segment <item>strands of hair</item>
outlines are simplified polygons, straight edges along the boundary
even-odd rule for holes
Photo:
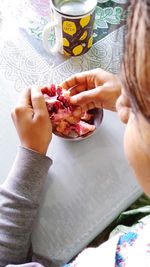
[[[127,30],[125,40],[125,48],[123,62],[123,71],[122,69],[123,82],[128,96],[129,96],[133,110],[134,112],[140,111],[147,120],[150,121],[150,60],[150,0],[130,0],[130,13],[128,21]]]

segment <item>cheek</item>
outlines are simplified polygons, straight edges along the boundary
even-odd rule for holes
[[[128,123],[125,130],[124,137],[124,148],[126,156],[129,162],[129,163],[133,169],[137,169],[139,158],[137,154],[138,154],[137,148],[135,143],[136,139],[134,135],[134,133],[130,124],[130,122],[128,122]],[[133,141],[134,139],[134,143]]]
[[[129,163],[132,168],[136,178],[144,191],[147,195],[150,195],[150,158],[146,155],[141,138],[140,134],[137,130],[137,129],[131,121],[129,119],[129,121],[126,128],[124,136],[124,147],[125,153]]]

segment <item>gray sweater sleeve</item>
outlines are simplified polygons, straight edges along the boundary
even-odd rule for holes
[[[20,147],[13,165],[5,181],[0,188],[0,267],[4,267],[8,264],[21,264],[25,263],[29,261],[28,254],[30,248],[31,242],[31,236],[34,220],[36,216],[37,210],[39,205],[42,188],[50,166],[52,163],[51,159],[45,156],[30,150]]]

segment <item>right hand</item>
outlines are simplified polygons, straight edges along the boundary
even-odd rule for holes
[[[48,112],[43,95],[42,95],[41,91],[38,87],[34,85],[24,91],[23,92],[20,99],[19,103],[14,109],[12,112],[12,118],[14,123],[21,142],[21,145],[25,147],[33,150],[42,154],[46,154],[48,147],[52,137],[52,128]]]
[[[81,107],[82,111],[86,111],[95,108],[102,108],[107,109],[112,111],[116,111],[116,102],[121,93],[121,86],[122,88],[121,82],[117,76],[108,72],[105,71],[99,68],[92,70],[73,75],[59,85],[65,89],[70,90],[71,100],[70,100],[73,105],[76,105]]]

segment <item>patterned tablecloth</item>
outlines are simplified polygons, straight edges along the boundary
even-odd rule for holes
[[[27,40],[48,63],[54,67],[67,60],[66,58],[60,55],[53,56],[48,55],[44,50],[42,46],[42,33],[43,29],[47,22],[51,21],[51,15],[49,3],[49,0],[27,0],[21,1],[17,0],[13,1],[7,0],[1,0],[3,3],[3,10],[8,18],[8,12],[10,13],[8,21],[12,20],[16,21],[17,25],[25,39]],[[93,43],[97,43],[103,38],[107,36],[112,32],[116,31],[125,24],[128,13],[127,4],[129,0],[99,0],[96,8],[95,17],[95,22],[93,39]],[[50,44],[53,45],[55,39],[53,30],[50,34],[49,39]],[[105,68],[106,64],[102,54],[102,56],[100,61],[101,67]],[[116,37],[119,41],[120,45],[122,45],[122,40]],[[114,47],[112,43],[110,49]],[[119,64],[114,64],[114,68]],[[118,71],[115,68],[114,72]],[[87,67],[86,64],[83,68]],[[105,65],[103,67],[103,61]],[[88,67],[91,68],[91,66]],[[118,68],[119,71],[119,65]]]
[[[47,22],[51,21],[51,15],[49,3],[49,0],[27,0],[21,1],[17,0],[13,1],[6,0],[5,3],[9,2],[9,9],[12,15],[16,18],[19,23],[20,27],[26,29],[30,35],[34,35],[38,39],[42,40],[42,34],[43,28]],[[99,0],[96,9],[95,23],[94,32],[94,43],[98,41],[104,37],[112,31],[124,24],[125,24],[128,13],[127,6],[129,0]],[[50,40],[53,44],[54,39],[54,35],[55,34],[51,33]],[[8,7],[7,10],[8,13]]]
[[[130,171],[123,155],[122,139],[124,128],[119,122],[116,114],[109,112],[105,112],[103,124],[94,136],[80,143],[66,143],[56,137],[53,138],[48,154],[54,161],[50,174],[33,237],[33,244],[36,251],[37,252],[56,261],[65,262],[69,260],[85,246],[100,232],[124,209],[138,197],[141,192]],[[120,70],[120,65],[123,49],[123,43],[124,25],[127,13],[125,8],[126,0],[102,0],[98,2],[96,13],[96,20],[94,34],[94,44],[90,50],[85,55],[67,59],[60,55],[52,56],[48,55],[42,47],[41,34],[43,27],[48,20],[49,5],[47,0],[26,0],[22,1],[18,0],[0,0],[0,22],[0,90],[1,94],[0,101],[0,145],[2,153],[0,155],[0,183],[4,180],[15,156],[18,139],[14,128],[10,120],[10,111],[16,102],[22,89],[27,86],[34,83],[39,84],[58,83],[74,73],[99,67],[117,74]],[[53,43],[53,34],[50,39]]]
[[[5,72],[9,72],[9,79],[14,80],[14,85],[17,90],[21,90],[21,88],[32,83],[44,83],[51,82],[58,83],[73,73],[91,69],[98,67],[108,70],[114,73],[118,73],[120,70],[120,63],[122,55],[123,45],[123,38],[124,26],[127,14],[127,0],[99,0],[96,10],[96,16],[94,34],[94,44],[90,51],[84,55],[72,58],[67,58],[59,54],[53,55],[48,55],[44,50],[42,46],[41,36],[43,28],[50,19],[49,12],[49,7],[48,0],[27,0],[21,1],[17,0],[13,1],[7,0],[0,0],[2,4],[5,23],[4,29],[6,41],[1,51],[1,67],[4,68]],[[52,33],[49,40],[53,43],[54,39],[54,34]],[[27,45],[30,49],[24,49]],[[25,53],[21,51],[22,49]]]

